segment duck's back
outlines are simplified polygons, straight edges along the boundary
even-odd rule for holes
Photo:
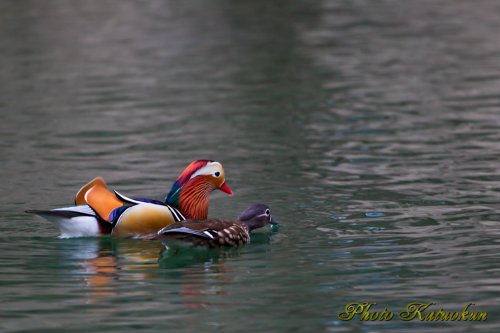
[[[249,231],[245,224],[237,221],[209,220],[188,220],[174,223],[163,229],[158,233],[160,239],[175,239],[189,242],[196,246],[207,246],[211,247],[228,246],[237,246],[245,244],[250,241]]]

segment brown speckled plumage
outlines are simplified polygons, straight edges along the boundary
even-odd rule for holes
[[[158,232],[158,239],[174,239],[191,242],[194,246],[206,246],[210,247],[231,246],[239,246],[250,242],[250,231],[254,229],[262,227],[269,224],[275,224],[277,223],[271,216],[269,208],[265,205],[257,204],[249,207],[238,217],[237,221],[209,220],[192,220],[176,222],[164,228]]]
[[[188,220],[190,221],[177,222],[167,227],[164,231],[185,228],[202,233],[205,233],[206,237],[184,232],[177,232],[165,233],[159,237],[161,238],[168,238],[181,240],[190,242],[197,246],[207,246],[211,247],[228,246],[237,246],[245,244],[250,241],[249,231],[246,225],[240,222],[236,221],[208,220]]]

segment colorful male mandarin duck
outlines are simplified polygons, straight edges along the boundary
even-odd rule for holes
[[[210,247],[229,246],[237,246],[245,244],[250,241],[250,232],[255,229],[263,227],[269,224],[279,224],[271,215],[269,207],[263,204],[254,204],[241,213],[235,221],[209,220],[202,221],[196,220],[191,220],[176,222],[160,230],[157,238],[162,239],[173,239],[190,242],[196,246],[206,246]]]
[[[115,191],[110,191],[102,177],[98,177],[80,189],[76,196],[75,201],[76,206],[46,210],[31,210],[27,211],[41,216],[54,223],[59,227],[62,237],[77,237],[94,236],[111,233],[113,236],[128,237],[155,234],[161,229],[173,223],[188,219],[206,219],[208,215],[209,194],[216,188],[232,196],[232,192],[225,182],[224,169],[220,163],[208,160],[198,160],[191,163],[180,175],[174,183],[164,202],[150,199],[131,199]]]

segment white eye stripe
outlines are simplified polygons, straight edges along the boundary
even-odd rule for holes
[[[194,173],[190,178],[191,179],[198,176],[203,175],[214,175],[218,171],[221,175],[222,173],[222,167],[220,163],[218,162],[209,162],[209,163]]]

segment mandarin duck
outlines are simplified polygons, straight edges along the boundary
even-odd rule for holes
[[[255,229],[263,227],[269,224],[278,224],[271,214],[268,206],[263,204],[254,204],[249,207],[239,215],[235,221],[211,220],[189,220],[176,222],[160,230],[156,239],[166,240],[171,239],[185,241],[189,242],[196,246],[220,247],[221,246],[239,246],[250,242],[250,232]]]
[[[96,236],[106,234],[121,237],[128,237],[155,234],[161,229],[175,222],[183,221],[187,218],[194,219],[206,219],[208,215],[209,194],[216,188],[232,196],[232,190],[226,185],[223,166],[218,162],[207,160],[199,160],[191,162],[173,184],[164,202],[150,199],[131,199],[115,191],[110,190],[102,177],[97,177],[79,190],[75,198],[75,206],[45,210],[29,210],[25,212],[39,215],[59,226],[61,237],[75,237]]]

